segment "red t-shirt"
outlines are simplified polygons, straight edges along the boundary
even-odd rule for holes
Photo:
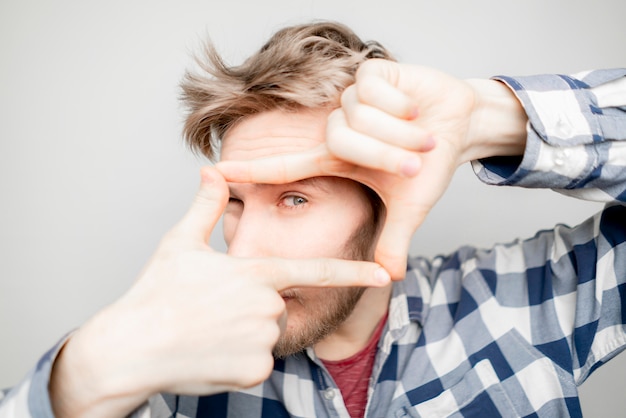
[[[361,351],[346,359],[337,361],[322,361],[338,386],[343,398],[348,411],[352,418],[363,418],[367,402],[368,388],[374,362],[377,351],[377,344],[380,338],[387,319],[386,313],[379,323],[367,345]]]

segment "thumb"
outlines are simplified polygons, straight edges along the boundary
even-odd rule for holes
[[[204,243],[207,243],[211,233],[224,210],[228,201],[229,193],[226,182],[220,173],[214,167],[203,167],[201,170],[201,180],[200,187],[189,210],[173,229],[177,236],[187,238],[193,240],[200,240]]]
[[[406,213],[396,213],[389,211],[386,216],[385,222],[378,241],[375,253],[375,261],[384,267],[390,273],[392,280],[403,280],[406,274],[407,261],[410,243],[415,227],[413,222],[407,222]]]

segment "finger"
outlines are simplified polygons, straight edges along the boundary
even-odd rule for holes
[[[243,161],[222,161],[216,164],[216,167],[228,182],[279,184],[280,183],[288,183],[310,177],[321,175],[319,166],[317,162],[321,156],[322,150],[315,148],[311,150],[297,153],[285,154],[276,156]]]
[[[416,118],[419,110],[413,100],[406,94],[398,88],[401,80],[401,65],[395,62],[387,60],[368,60],[361,65],[356,73],[355,91],[360,102],[376,107],[396,117],[407,120],[411,120]]]
[[[360,101],[356,94],[356,89],[349,89],[342,96],[342,107],[347,123],[349,127],[363,134],[373,137],[382,141],[405,149],[422,152],[426,152],[432,150],[435,144],[433,137],[430,133],[422,128],[416,123],[399,118],[377,107],[366,104]]]
[[[390,275],[378,264],[372,262],[334,259],[284,259],[270,258],[254,260],[255,266],[255,271],[265,273],[267,279],[275,289],[279,291],[295,287],[346,287],[355,286],[380,287],[389,283]]]
[[[228,201],[229,192],[225,181],[221,174],[214,168],[210,167],[203,167],[201,170],[201,182],[200,187],[189,210],[173,230],[178,236],[182,236],[191,240],[201,240],[205,243],[207,242]]]
[[[416,208],[412,208],[410,215],[408,216],[405,209],[392,206],[388,206],[384,225],[377,243],[375,254],[375,261],[380,264],[390,273],[392,280],[401,280],[405,277],[407,265],[407,261],[411,240],[414,233],[424,220],[428,212],[417,212]]]
[[[340,108],[330,113],[327,128],[327,147],[334,156],[357,165],[409,177],[417,175],[421,166],[421,159],[417,153],[384,142],[354,130],[348,126],[344,113]]]
[[[216,164],[216,167],[228,182],[251,183],[278,184],[288,183],[308,178],[329,175],[335,175],[344,170],[346,164],[331,157],[325,144],[306,151],[244,161],[222,161]]]

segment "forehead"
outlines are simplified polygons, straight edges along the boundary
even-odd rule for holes
[[[331,110],[322,109],[307,111],[295,112],[273,111],[266,112],[246,118],[228,131],[222,141],[221,152],[221,160],[247,160],[307,150],[321,144],[325,139],[327,118]],[[284,185],[256,184],[250,185],[230,183],[231,192],[252,188],[257,191],[280,188],[284,186],[303,186],[312,188],[327,195],[336,195],[346,198],[356,193],[359,201],[366,199],[360,186],[352,180],[336,177],[312,177]]]
[[[248,160],[256,158],[266,157],[311,149],[325,140],[326,119],[330,111],[323,109],[294,112],[275,110],[262,113],[246,118],[230,129],[222,140],[221,153],[221,160]]]

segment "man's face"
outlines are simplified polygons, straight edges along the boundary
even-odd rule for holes
[[[269,257],[302,258],[325,257],[364,260],[372,260],[374,233],[364,236],[363,231],[372,231],[372,208],[360,184],[347,179],[332,177],[317,177],[291,183],[278,185],[230,183],[230,199],[224,215],[224,234],[230,255],[245,257]],[[247,160],[310,149],[324,141],[327,111],[288,113],[272,111],[247,118],[231,129],[223,140],[221,155],[222,160]],[[296,288],[282,292],[288,314],[287,326],[275,349],[276,357],[284,357],[316,343],[331,333],[349,316],[364,290],[360,288]]]

